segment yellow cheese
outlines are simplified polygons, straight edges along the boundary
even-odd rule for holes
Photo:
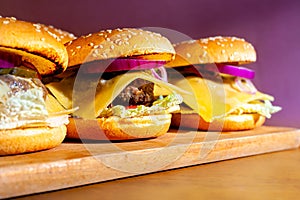
[[[233,87],[234,81],[230,80],[224,80],[214,81],[197,77],[186,77],[186,79],[174,80],[171,82],[175,85],[187,91],[194,93],[194,96],[188,95],[183,94],[183,100],[194,112],[199,114],[205,121],[210,122],[217,118],[223,117],[233,112],[238,108],[250,102],[257,100],[266,100],[273,101],[274,98],[270,95],[264,94],[258,91],[254,94],[244,93],[246,92],[241,92]]]
[[[52,95],[48,94],[46,98],[46,102],[45,100],[47,110],[49,114],[59,112],[66,110],[65,109]]]
[[[105,81],[100,81],[99,85],[97,80],[92,81],[83,77],[71,77],[64,79],[60,82],[54,82],[46,85],[46,86],[56,98],[66,109],[70,109],[74,107],[79,107],[79,109],[73,114],[84,118],[96,118],[101,112],[105,108],[133,81],[139,78],[155,83],[156,87],[161,88],[167,89],[169,91],[182,95],[188,96],[192,94],[185,91],[173,85],[159,80],[146,73],[142,72],[134,72],[132,73],[128,73],[114,77],[115,78]]]

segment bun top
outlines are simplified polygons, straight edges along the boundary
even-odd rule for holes
[[[256,52],[253,46],[248,42],[241,38],[233,37],[225,37],[218,36],[214,37],[204,38],[196,40],[185,41],[174,45],[175,50],[176,54],[175,60],[167,64],[167,66],[173,67],[190,65],[193,64],[199,64],[222,63],[243,64],[257,61],[256,60]]]
[[[122,29],[106,30],[80,37],[76,39],[65,44],[69,55],[69,66],[75,66],[87,62],[117,58],[137,58],[151,60],[157,60],[169,62],[173,59],[175,55],[175,51],[172,45],[168,39],[162,36],[158,33],[147,31],[141,29],[127,28]]]
[[[68,32],[64,30],[62,30],[52,26],[53,25],[36,24],[39,25],[53,37],[57,40],[63,44],[67,43],[68,42],[77,38],[73,33]]]
[[[68,62],[68,55],[66,49],[62,43],[57,40],[58,36],[55,38],[52,32],[48,31],[45,25],[37,24],[29,22],[22,21],[12,17],[10,18],[6,17],[4,18],[0,17],[0,53],[1,59],[5,59],[5,55],[14,55],[19,61],[17,62],[28,67],[34,68],[42,75],[47,75],[56,74],[60,73],[66,69]]]

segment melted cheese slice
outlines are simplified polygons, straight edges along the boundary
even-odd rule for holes
[[[192,110],[192,112],[199,114],[206,122],[211,122],[215,119],[223,117],[235,111],[235,110],[252,101],[259,100],[268,100],[272,101],[275,99],[271,96],[258,91],[254,94],[244,93],[246,92],[241,92],[234,87],[234,81],[230,80],[222,80],[214,81],[197,77],[186,77],[185,79],[173,80],[172,83],[182,89],[192,92],[194,96],[182,94],[184,101]]]
[[[87,119],[92,119],[98,117],[104,108],[105,108],[133,81],[137,79],[143,79],[155,83],[156,96],[160,91],[166,94],[166,90],[175,93],[182,95],[184,94],[188,99],[192,94],[185,91],[173,85],[159,80],[146,73],[142,72],[132,72],[117,76],[112,79],[105,81],[92,80],[84,78],[79,76],[66,78],[59,82],[54,82],[46,85],[46,86],[56,98],[62,106],[63,105],[65,109],[70,109],[74,107],[78,107],[80,108],[73,114]]]

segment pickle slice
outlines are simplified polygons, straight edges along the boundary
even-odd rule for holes
[[[13,75],[22,77],[27,78],[39,78],[39,76],[37,72],[31,69],[26,68],[22,67],[14,67],[12,68],[0,68],[0,75],[10,74]]]

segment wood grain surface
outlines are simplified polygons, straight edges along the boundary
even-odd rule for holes
[[[238,132],[223,133],[184,131],[171,131],[167,134],[161,137],[153,139],[137,141],[117,142],[112,143],[108,141],[87,141],[83,142],[71,141],[66,141],[58,147],[50,150],[28,154],[0,157],[0,197],[4,198],[55,190],[115,179],[171,169],[236,158],[265,153],[295,148],[299,147],[300,141],[300,130],[292,128],[278,127],[269,127],[265,126],[254,130]]]
[[[240,199],[247,200],[265,200],[269,199],[276,200],[280,200],[284,199],[291,200],[298,200],[300,195],[300,173],[299,169],[300,163],[300,148],[288,150],[229,160],[165,171],[161,172],[104,182],[66,189],[21,197],[17,200],[30,200],[51,199],[60,200],[70,199],[74,200],[91,199],[111,200],[116,199],[129,200],[133,199],[154,200],[165,200],[169,199],[176,200],[195,200],[204,199],[213,200],[217,199],[226,200]]]

